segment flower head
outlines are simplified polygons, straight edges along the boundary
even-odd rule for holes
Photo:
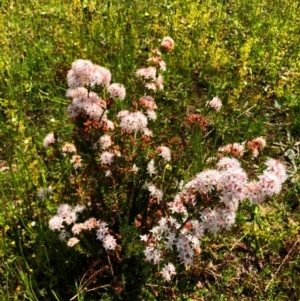
[[[173,39],[171,37],[167,36],[168,37],[164,37],[161,43],[161,48],[167,51],[167,52],[171,52],[174,49],[175,43]]]
[[[208,105],[212,108],[218,112],[219,112],[222,106],[222,102],[220,98],[216,97],[214,97],[210,102],[209,100]]]
[[[115,157],[114,153],[107,151],[106,151],[102,153],[100,157],[103,164],[107,164],[109,165],[114,161],[114,157]]]
[[[217,166],[222,169],[227,169],[232,168],[236,169],[241,167],[241,166],[240,162],[236,159],[235,158],[223,157],[217,164]]]
[[[112,83],[108,88],[108,92],[109,92],[111,97],[114,98],[119,98],[120,100],[124,100],[126,95],[126,91],[123,85],[118,83]]]
[[[90,84],[91,86],[98,85],[102,85],[107,87],[110,85],[111,77],[111,72],[106,68],[98,65],[94,65],[94,67],[90,75]]]
[[[206,131],[208,126],[209,126],[209,122],[207,118],[201,115],[201,114],[196,113],[188,116],[188,123],[192,125],[196,125],[200,127],[201,131],[204,132]]]
[[[153,81],[157,80],[156,79],[156,73],[157,71],[155,67],[150,67],[146,68],[141,68],[136,71],[136,75],[137,77],[141,77],[145,79],[149,79]]]
[[[72,67],[69,71],[67,75],[67,79],[69,87],[73,89],[79,87],[100,85],[109,86],[111,79],[111,73],[107,68],[93,64],[92,62],[88,60],[79,59],[72,63]]]
[[[53,231],[58,230],[56,231],[60,231],[63,227],[64,228],[63,224],[62,226],[63,220],[64,219],[59,216],[56,215],[50,219],[49,222],[49,228]]]
[[[176,275],[175,267],[174,264],[170,263],[168,263],[168,264],[164,266],[164,267],[160,273],[161,273],[163,278],[167,281],[170,281],[172,275]]]
[[[234,144],[229,144],[223,147],[219,148],[219,151],[222,152],[233,155],[234,157],[238,157],[243,156],[244,152],[244,146],[242,144],[238,143],[232,143]]]
[[[109,148],[112,144],[111,136],[107,134],[105,134],[101,136],[99,140],[101,149],[103,149],[104,150]]]
[[[162,71],[166,71],[166,64],[162,59],[160,56],[154,56],[156,57],[152,57],[147,60],[155,65],[159,66]]]
[[[145,132],[145,129],[147,129],[148,120],[146,116],[141,111],[133,112],[129,112],[125,110],[126,111],[121,111],[118,113],[118,117],[121,121],[120,120],[120,125],[121,129],[127,132],[133,132],[131,131],[138,132],[136,131]]]
[[[52,145],[55,144],[56,140],[54,136],[54,133],[52,132],[48,134],[47,134],[45,138],[44,137],[43,145],[46,149],[47,148]]]
[[[80,155],[73,155],[71,160],[69,161],[74,165],[72,166],[76,169],[82,166],[82,159]]]
[[[264,138],[260,137],[259,137],[247,142],[248,147],[249,147],[252,152],[254,157],[257,157],[260,151],[262,151],[266,145],[266,140]]]
[[[282,183],[286,181],[288,177],[286,170],[286,167],[279,161],[275,159],[269,158],[265,163],[265,164],[267,167],[267,171],[272,172],[275,174]]]
[[[76,237],[72,237],[68,240],[67,245],[70,247],[72,247],[76,245],[79,241]]]
[[[153,97],[149,96],[145,96],[141,98],[140,97],[139,104],[144,107],[148,110],[152,111],[158,108],[157,107],[157,106],[155,101]]]
[[[162,201],[163,196],[163,192],[154,185],[152,184],[147,184],[148,189],[150,192],[151,197],[155,198],[156,200],[157,198],[158,204],[161,200]]]
[[[72,118],[75,118],[80,115],[83,114],[94,120],[98,120],[102,117],[103,120],[106,116],[105,113],[106,103],[104,100],[100,99],[98,95],[97,94],[93,92],[89,92],[88,96],[84,97],[85,96],[75,97],[74,97],[67,109],[68,112]]]
[[[158,148],[157,146],[157,150],[161,153],[160,154],[163,158],[164,160],[169,162],[170,160],[171,162],[171,151],[168,147],[164,146],[159,146]]]
[[[69,87],[74,88],[82,86],[85,86],[90,84],[89,79],[89,77],[93,69],[93,64],[92,62],[88,60],[78,59],[72,63],[72,67],[69,71],[67,75],[67,78]]]
[[[103,242],[103,247],[107,250],[114,250],[116,246],[117,245],[116,240],[112,235],[108,234],[104,237]]]
[[[151,159],[148,164],[147,167],[147,171],[149,174],[151,176],[156,173],[155,167],[154,165],[154,161],[155,160]]]
[[[63,145],[62,150],[62,152],[65,153],[69,153],[76,152],[76,148],[75,145],[67,142]]]

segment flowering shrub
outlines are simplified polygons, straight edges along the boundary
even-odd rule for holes
[[[170,129],[167,140],[160,137],[159,127],[153,132],[151,128],[160,116],[157,112],[159,105],[153,96],[140,94],[138,102],[133,96],[132,106],[125,110],[117,110],[121,102],[127,99],[124,85],[117,83],[111,83],[112,76],[109,70],[86,60],[76,60],[67,76],[69,88],[65,95],[71,100],[67,110],[74,125],[73,142],[62,142],[60,138],[51,133],[46,136],[43,146],[55,149],[54,154],[72,165],[69,182],[75,186],[68,204],[59,205],[56,214],[49,221],[50,230],[59,232],[59,238],[70,247],[76,248],[85,254],[103,258],[102,266],[109,265],[114,283],[120,280],[114,271],[122,262],[123,257],[133,256],[135,247],[143,254],[146,261],[156,264],[163,263],[160,274],[167,282],[176,274],[176,268],[182,264],[186,267],[193,265],[195,257],[200,255],[201,239],[206,234],[228,229],[235,223],[236,212],[240,203],[248,199],[253,204],[258,204],[280,192],[282,184],[287,178],[284,165],[274,159],[268,159],[266,163],[267,168],[256,178],[248,178],[247,174],[238,160],[229,156],[242,157],[245,151],[244,145],[234,143],[220,148],[216,168],[203,170],[184,184],[182,170],[175,168],[176,164],[184,166],[184,156],[189,157],[189,137],[173,137]],[[163,90],[163,74],[166,70],[166,64],[157,48],[148,62],[150,66],[138,69],[135,74],[138,80],[142,81],[146,91]],[[197,128],[204,134],[209,124],[208,119],[200,114],[191,114],[187,119],[186,125],[191,132]],[[265,147],[257,139],[246,143],[255,156]],[[163,40],[161,46],[168,54],[174,47],[174,41],[168,37]],[[207,104],[216,111],[221,111],[222,101],[216,97]],[[129,234],[123,229],[129,229],[131,239],[125,236]]]

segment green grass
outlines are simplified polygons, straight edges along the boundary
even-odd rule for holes
[[[165,284],[148,275],[142,275],[147,281],[136,291],[133,283],[127,296],[143,300],[299,300],[300,267],[299,262],[300,238],[299,234],[300,212],[299,202],[300,180],[299,176],[300,162],[299,150],[300,130],[299,117],[300,105],[299,90],[300,84],[299,35],[300,29],[299,2],[290,0],[208,1],[135,1],[32,1],[28,2],[3,0],[0,5],[0,268],[0,300],[68,300],[77,293],[81,277],[92,264],[80,253],[66,248],[48,228],[47,224],[57,205],[66,199],[65,176],[47,161],[42,142],[48,132],[55,131],[68,140],[73,127],[66,113],[68,101],[65,97],[67,72],[73,61],[80,58],[88,59],[111,70],[115,82],[123,83],[127,91],[125,107],[138,100],[144,92],[133,87],[135,69],[145,65],[145,61],[164,36],[171,36],[176,42],[175,50],[166,57],[165,90],[157,95],[162,117],[156,127],[161,133],[163,141],[169,134],[168,129],[172,128],[174,136],[186,135],[191,139],[190,158],[172,166],[186,180],[209,165],[208,158],[214,156],[220,146],[262,136],[267,139],[267,146],[261,157],[252,162],[258,166],[268,157],[276,157],[287,164],[290,177],[284,186],[282,194],[262,205],[258,211],[248,204],[243,204],[239,211],[236,225],[231,231],[206,238],[203,242],[199,264],[190,276],[182,272],[174,283]],[[182,125],[187,112],[202,112],[210,122],[207,134],[185,130]],[[117,293],[104,287],[98,290],[79,293],[77,300],[120,300]],[[223,107],[220,114],[208,111],[204,104],[217,95],[223,100]],[[50,186],[54,188],[53,198],[42,201],[37,197],[37,189]],[[141,263],[136,269],[147,270]],[[133,264],[127,259],[124,268]],[[195,287],[200,280],[202,288]],[[243,163],[247,166],[249,157]]]

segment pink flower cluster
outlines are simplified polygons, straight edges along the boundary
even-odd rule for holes
[[[247,184],[247,197],[251,203],[259,205],[266,199],[271,197],[275,194],[279,194],[282,189],[282,185],[287,179],[287,175],[286,170],[284,165],[277,160],[273,159],[266,160],[267,169],[263,171],[263,174],[258,176],[258,181],[252,181]]]
[[[150,96],[145,96],[141,98],[140,97],[139,104],[146,109],[146,113],[149,119],[151,120],[155,120],[156,118],[156,114],[155,109],[156,111],[157,107],[155,100]]]
[[[218,112],[220,111],[222,106],[222,102],[220,98],[216,97],[215,97],[210,101],[208,102],[208,106],[212,108]]]
[[[105,150],[109,148],[113,143],[110,135],[106,134],[105,134],[100,137],[99,142],[101,149]]]
[[[73,237],[69,239],[67,243],[68,246],[71,247],[75,246],[79,241],[80,240],[75,237]]]
[[[65,153],[72,153],[77,151],[75,145],[67,142],[62,146],[62,152]]]
[[[240,157],[244,155],[244,150],[245,150],[243,145],[239,143],[232,143],[234,144],[229,144],[225,146],[220,148],[219,151],[223,153],[226,153],[235,157]]]
[[[147,173],[151,176],[154,174],[156,174],[155,164],[154,159],[152,159],[148,162],[147,167]]]
[[[115,238],[110,234],[106,223],[98,220],[96,218],[92,217],[81,223],[76,222],[78,218],[78,214],[87,208],[83,206],[77,205],[74,209],[70,206],[66,204],[58,206],[56,215],[52,217],[49,221],[49,227],[51,230],[60,232],[60,240],[64,241],[72,235],[79,235],[83,231],[90,231],[94,229],[96,230],[96,237],[103,243],[103,247],[107,250],[114,250],[117,244]],[[75,246],[79,241],[79,240],[76,236],[72,236],[67,242],[67,246],[71,247]],[[69,230],[65,229],[68,228]]]
[[[148,183],[146,183],[146,185],[150,193],[150,196],[155,199],[156,199],[159,204],[161,200],[162,202],[163,196],[163,191],[157,188],[154,184]]]
[[[259,204],[265,200],[280,192],[282,187],[282,184],[287,178],[286,170],[284,165],[275,159],[269,159],[266,163],[267,168],[262,175],[257,176],[258,180],[249,181],[246,173],[242,168],[240,162],[234,158],[224,157],[217,164],[217,168],[205,170],[198,174],[191,180],[186,183],[183,188],[175,197],[173,201],[168,203],[169,209],[169,215],[163,217],[158,221],[158,225],[153,227],[150,231],[152,235],[141,236],[141,240],[145,241],[146,247],[144,252],[146,260],[157,264],[164,259],[163,256],[169,254],[175,250],[180,262],[187,266],[192,264],[194,256],[200,253],[200,238],[207,232],[215,233],[223,229],[229,229],[235,222],[236,213],[239,203],[247,199],[254,204]],[[175,269],[168,270],[168,265],[163,268],[161,273],[168,282],[171,276],[175,273]],[[194,213],[199,211],[198,216]]]
[[[107,115],[107,106],[106,101],[102,99],[94,92],[89,90],[95,86],[105,86],[111,98],[117,98],[124,101],[126,95],[126,91],[123,85],[118,83],[114,83],[110,84],[111,78],[111,73],[107,68],[93,64],[91,61],[79,59],[72,64],[72,67],[67,76],[69,88],[67,91],[66,96],[70,98],[71,102],[67,109],[69,114],[73,118],[83,115],[95,121],[101,121],[101,124],[107,126],[105,127],[113,131],[114,126],[112,121],[108,120]]]
[[[265,148],[266,144],[265,138],[259,137],[257,138],[256,138],[247,142],[248,147],[249,147],[252,152],[254,157],[257,157],[260,151],[261,151]]]
[[[142,78],[145,84],[145,87],[150,90],[156,91],[157,89],[159,90],[163,90],[163,80],[162,75],[157,75],[157,71],[155,67],[149,67],[147,68],[141,68],[136,71],[136,76]]]
[[[72,67],[69,71],[67,75],[68,85],[72,88],[89,86],[92,87],[98,85],[109,86],[111,79],[111,75],[110,71],[106,68],[95,64],[88,60],[80,59],[72,63]]]
[[[160,155],[164,160],[169,162],[170,160],[171,162],[171,152],[170,148],[169,148],[165,146],[158,146],[160,147],[155,148],[159,151]]]
[[[77,169],[82,166],[82,159],[80,155],[73,155],[71,160],[70,161],[73,165],[74,169]]]
[[[146,68],[141,68],[136,71],[136,75],[137,77],[141,77],[147,80],[148,79],[152,81],[155,81],[156,79],[156,75],[157,71],[155,67],[150,67]]]
[[[108,231],[107,224],[104,222],[100,222],[98,227],[97,234],[97,239],[98,239],[103,242],[103,247],[107,250],[114,250],[116,246],[117,245],[116,240]]]
[[[56,231],[54,230],[60,231],[64,226],[63,224],[71,225],[73,223],[77,220],[77,214],[85,209],[83,206],[77,206],[73,209],[72,207],[67,204],[64,204],[57,207],[57,214],[51,218],[49,222],[49,226],[51,230]]]
[[[166,64],[160,56],[154,56],[148,59],[148,61],[154,65],[158,67],[163,71],[166,71]]]
[[[151,52],[155,55],[154,56],[149,58],[148,61],[149,63],[155,66],[145,67],[147,68],[141,68],[136,71],[136,76],[141,79],[144,83],[146,88],[150,90],[156,91],[157,90],[164,90],[162,72],[166,71],[166,64],[164,60],[162,59],[161,54],[157,49],[155,49]],[[161,48],[169,52],[173,50],[174,46],[174,41],[173,39],[169,37],[165,37],[162,42],[161,44]]]
[[[92,132],[91,146],[97,155],[97,169],[105,174],[104,182],[116,184],[115,188],[124,187],[126,193],[130,193],[122,181],[118,182],[117,172],[126,179],[137,175],[144,180],[139,180],[139,184],[148,190],[149,202],[149,212],[162,203],[165,209],[154,218],[159,222],[146,234],[140,236],[145,246],[144,254],[146,261],[156,264],[165,263],[160,273],[165,280],[169,282],[176,273],[174,263],[167,262],[170,257],[187,266],[192,265],[195,257],[200,253],[200,240],[207,232],[215,233],[223,229],[228,230],[235,222],[236,214],[239,204],[247,199],[253,204],[259,204],[281,191],[283,182],[287,179],[285,167],[278,160],[270,159],[266,162],[266,169],[254,179],[249,180],[238,159],[218,155],[219,160],[215,168],[202,171],[184,185],[180,184],[180,190],[170,202],[164,195],[164,182],[158,183],[165,178],[158,173],[162,170],[166,171],[172,159],[171,149],[164,145],[155,146],[152,140],[153,132],[147,127],[156,117],[157,105],[153,97],[148,95],[140,98],[138,103],[134,102],[134,110],[121,110],[113,121],[108,119],[108,109],[115,103],[114,98],[125,99],[126,93],[124,86],[118,83],[111,84],[111,75],[109,70],[86,60],[76,60],[68,74],[69,88],[66,95],[71,99],[68,111],[72,118],[85,121],[84,135],[89,135],[89,124],[96,125],[97,133]],[[86,208],[82,206],[72,207],[64,203],[57,208],[57,214],[49,220],[49,229],[59,232],[59,238],[72,247],[80,242],[84,236],[84,231],[93,231],[105,250],[115,250],[118,242],[105,221],[91,217],[80,223],[81,213]],[[166,64],[161,57],[161,53],[156,49],[149,61],[150,67],[138,69],[136,74],[149,90],[163,90],[162,74],[166,69]],[[61,148],[65,157],[70,152],[70,160],[75,169],[81,167],[83,159],[76,152],[76,146],[66,142]],[[243,156],[244,144],[234,143],[223,147],[218,151],[236,157]],[[265,140],[260,137],[246,143],[255,156],[265,147]],[[205,130],[209,123],[206,118],[199,114],[193,114],[188,119],[190,124],[198,125]],[[169,52],[174,48],[174,42],[169,36],[162,40],[161,48]],[[223,102],[215,96],[207,105],[219,112]],[[51,132],[44,140],[44,146],[49,147],[57,141]],[[106,96],[101,98],[92,90],[95,85],[102,85]],[[136,157],[139,151],[146,154],[146,161]],[[140,227],[142,223],[137,216],[135,226]],[[113,210],[123,209],[117,203]],[[145,175],[150,181],[146,182]]]
[[[120,126],[122,130],[129,133],[134,132],[141,132],[148,136],[152,136],[152,132],[151,130],[147,128],[148,123],[148,119],[141,111],[131,112],[127,111],[129,110],[123,110],[118,113],[117,117],[119,118],[120,122]]]
[[[83,114],[84,115],[93,120],[98,121],[101,119],[102,122],[110,122],[107,118],[106,103],[104,100],[100,99],[98,95],[93,92],[88,92],[87,88],[81,87],[76,88],[67,90],[66,96],[71,98],[72,100],[70,104],[67,109],[68,112],[73,119]]]
[[[174,49],[175,43],[174,41],[171,37],[167,36],[168,37],[164,37],[161,43],[161,48],[169,52],[170,52]]]
[[[110,94],[111,97],[114,98],[119,98],[120,100],[124,100],[126,95],[126,91],[123,85],[118,83],[113,83],[107,89]]]
[[[43,141],[43,145],[45,148],[49,148],[48,147],[55,144],[56,140],[54,136],[54,133],[52,132],[48,134],[47,134]]]
[[[109,150],[111,151],[106,151],[102,152],[102,154],[100,156],[101,162],[104,164],[111,165],[115,158],[116,157],[121,157],[121,153],[119,151],[113,150]]]
[[[237,143],[229,144],[220,148],[219,147],[219,152],[234,156],[235,157],[240,157],[244,155],[245,149],[244,145],[246,144],[252,153],[253,157],[257,157],[259,153],[260,152],[265,148],[266,144],[266,143],[265,139],[261,137],[257,137],[256,139],[250,140],[246,143],[241,144],[242,143]],[[222,157],[224,155],[220,154],[219,153],[218,157]]]

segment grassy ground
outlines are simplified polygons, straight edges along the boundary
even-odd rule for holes
[[[256,208],[245,203],[240,209],[236,225],[231,231],[206,238],[202,246],[201,261],[191,276],[180,276],[174,283],[166,285],[149,282],[145,283],[140,295],[131,295],[140,300],[264,300],[300,300],[300,267],[299,263],[300,245],[299,225],[300,219],[299,192],[300,142],[300,84],[299,35],[300,29],[299,2],[290,0],[209,1],[90,1],[32,1],[28,2],[3,0],[0,5],[0,251],[0,300],[67,300],[76,294],[86,264],[81,255],[63,246],[47,228],[47,224],[62,196],[62,185],[60,175],[53,172],[46,163],[42,140],[49,131],[59,131],[64,138],[70,136],[72,126],[66,112],[68,101],[65,97],[67,72],[73,61],[79,58],[88,59],[111,70],[115,81],[123,83],[126,87],[128,104],[139,96],[131,84],[135,70],[143,65],[150,52],[164,36],[170,36],[176,41],[176,49],[166,59],[168,71],[165,77],[165,89],[162,95],[161,114],[165,115],[164,124],[175,124],[174,131],[180,131],[180,121],[187,113],[201,111],[212,97],[217,95],[224,101],[220,116],[207,115],[212,125],[209,137],[201,140],[197,135],[193,136],[193,160],[184,177],[188,179],[205,166],[203,162],[223,145],[263,136],[268,143],[263,155],[252,164],[260,165],[268,156],[284,161],[290,174],[281,195]],[[98,292],[81,293],[76,300],[119,300],[104,288]],[[37,188],[50,186],[54,188],[53,198],[42,201],[37,198]]]

